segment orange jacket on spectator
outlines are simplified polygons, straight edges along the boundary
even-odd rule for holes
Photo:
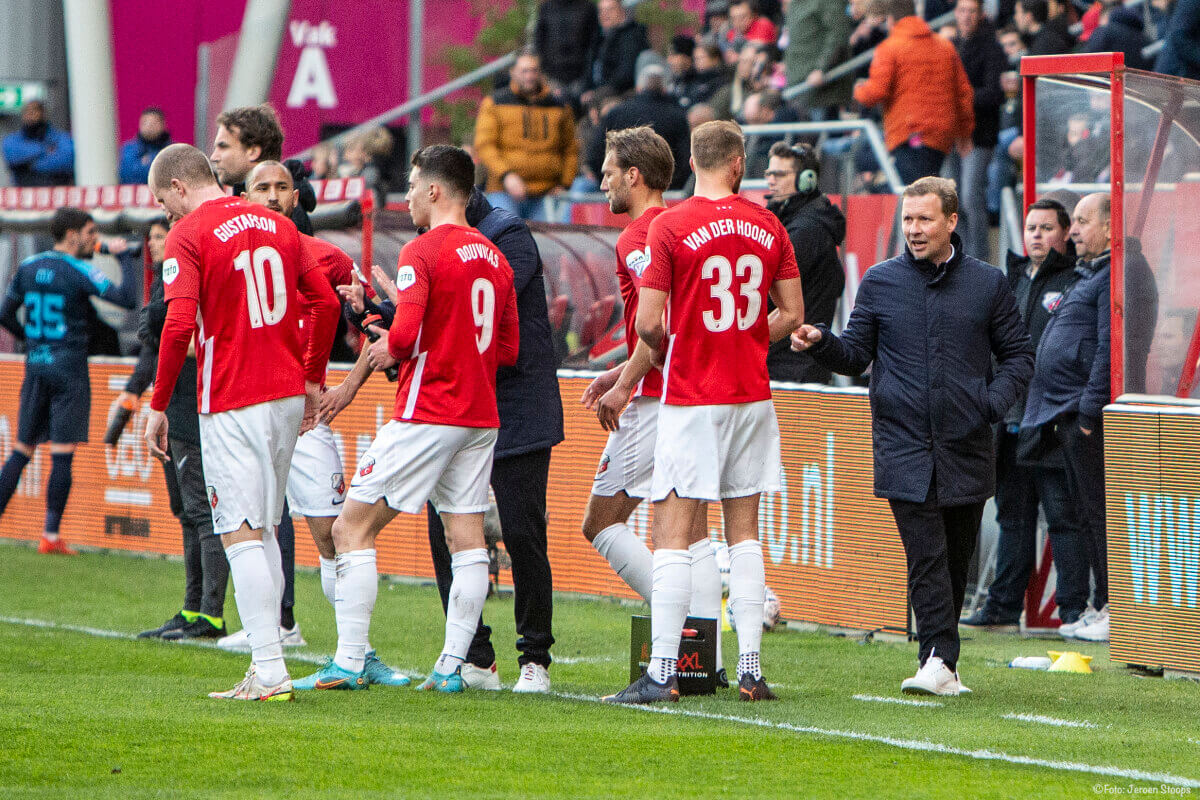
[[[918,135],[923,145],[947,153],[958,139],[969,138],[974,128],[973,91],[954,45],[934,33],[922,18],[910,15],[895,22],[888,37],[877,46],[869,71],[869,78],[855,89],[854,98],[865,107],[883,104],[885,144],[889,152]]]
[[[578,170],[578,144],[576,139],[573,114],[569,106],[557,100],[544,88],[536,95],[526,96],[519,93],[515,84],[499,89],[482,101],[476,122],[475,147],[488,172],[487,191],[503,190],[502,179],[507,172],[515,172],[523,179],[530,195],[542,195],[558,187],[569,187]]]

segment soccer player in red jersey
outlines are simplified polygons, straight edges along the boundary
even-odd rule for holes
[[[164,414],[190,341],[196,337],[198,409],[205,475],[215,534],[221,535],[232,574],[239,614],[249,635],[253,665],[236,688],[209,696],[237,700],[290,700],[294,696],[280,644],[280,600],[283,584],[281,557],[274,531],[281,518],[285,485],[297,436],[314,423],[319,391],[336,324],[338,300],[290,220],[270,210],[223,194],[202,151],[179,143],[162,150],[151,166],[149,185],[158,202],[176,222],[167,238],[163,275],[167,315],[162,333],[157,375],[145,437],[152,454],[166,460],[167,420]],[[306,347],[299,327],[302,299],[310,332]]]
[[[305,517],[319,555],[321,583],[324,594],[332,607],[335,601],[336,555],[331,528],[344,502],[347,487],[339,448],[329,424],[319,419],[314,427],[297,440],[287,481],[286,495],[290,510]],[[264,161],[257,164],[247,176],[244,197],[251,204],[262,205],[290,219],[299,199],[292,173],[278,161]],[[327,240],[301,234],[301,245],[309,251],[332,288],[352,284],[354,264],[350,256]],[[370,683],[404,686],[411,681],[387,666],[368,648],[366,675]],[[303,679],[293,681],[294,690],[307,690],[313,687]]]
[[[585,537],[625,581],[649,603],[651,599],[652,554],[627,524],[632,511],[649,495],[663,373],[654,365],[655,352],[636,336],[634,324],[642,275],[650,262],[645,239],[651,223],[666,207],[662,194],[670,184],[675,162],[669,144],[647,125],[607,133],[601,185],[614,213],[628,213],[633,220],[616,241],[617,273],[624,306],[624,319],[630,359],[596,378],[583,393],[584,406],[596,410],[602,427],[611,432],[595,477],[582,528]],[[720,619],[722,585],[708,533],[706,514],[696,514],[688,548],[692,556],[693,588],[689,614],[696,617]],[[726,686],[718,644],[716,666],[719,682]]]
[[[692,133],[691,160],[696,177],[696,196],[656,216],[648,232],[650,263],[643,275],[635,324],[639,337],[653,348],[667,347],[650,498],[655,502],[652,592],[652,652],[648,672],[607,702],[640,703],[677,700],[676,658],[692,592],[691,558],[688,547],[697,514],[704,513],[704,502],[721,500],[730,555],[730,604],[739,640],[739,692],[742,700],[772,699],[759,664],[765,582],[762,551],[758,536],[758,505],[761,492],[779,490],[781,469],[779,432],[765,363],[769,342],[789,335],[803,320],[803,299],[795,257],[785,229],[768,210],[736,195],[745,169],[744,137],[736,124],[722,121],[701,124]],[[768,292],[778,308],[766,314]]]
[[[429,229],[401,250],[396,282],[398,293],[394,322],[369,349],[371,365],[379,370],[398,362],[400,367],[395,413],[361,459],[333,533],[337,551],[336,610],[338,645],[334,659],[314,676],[315,689],[361,689],[367,685],[364,672],[369,627],[377,593],[376,536],[398,512],[420,514],[429,500],[442,515],[452,559],[453,576],[443,652],[421,689],[456,693],[464,689],[460,669],[475,631],[487,591],[489,561],[484,538],[483,513],[489,505],[488,487],[499,420],[495,394],[496,368],[516,364],[519,334],[512,269],[497,248],[466,222],[465,214],[474,179],[474,164],[463,149],[436,144],[419,151],[413,156],[408,201],[414,224]]]

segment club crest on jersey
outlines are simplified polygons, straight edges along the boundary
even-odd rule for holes
[[[179,265],[176,258],[169,258],[164,261],[163,265],[162,276],[164,283],[171,284],[179,276]]]
[[[650,264],[650,251],[648,246],[645,250],[634,250],[626,257],[626,266],[630,272],[640,278],[646,269]]]
[[[210,506],[212,509],[216,509],[219,501],[217,493],[214,486],[210,485],[207,488],[207,494]]]
[[[1049,313],[1054,313],[1061,303],[1063,298],[1063,293],[1059,291],[1049,291],[1044,294],[1042,298],[1042,305]]]
[[[346,488],[343,473],[334,473],[331,477],[331,484],[332,488],[336,494],[340,495],[344,493]]]
[[[396,283],[398,291],[403,291],[412,286],[416,283],[415,269],[411,266],[401,266],[398,270],[396,279]]]
[[[372,473],[375,463],[375,459],[370,456],[366,456],[361,463],[359,469],[359,476],[364,477]]]
[[[603,456],[596,473],[596,477],[598,478],[606,472],[610,462],[610,456],[606,452]]]

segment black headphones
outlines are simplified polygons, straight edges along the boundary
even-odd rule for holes
[[[804,143],[797,145],[789,145],[789,150],[796,162],[797,167],[795,185],[795,191],[800,194],[808,194],[818,190],[819,166],[810,145]]]

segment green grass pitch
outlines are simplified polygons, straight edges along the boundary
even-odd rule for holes
[[[305,693],[293,704],[248,704],[208,700],[206,691],[229,688],[240,678],[248,658],[207,648],[129,640],[132,633],[158,624],[179,607],[183,571],[179,562],[95,553],[72,558],[41,557],[25,545],[0,545],[0,798],[307,797],[834,798],[1081,798],[1125,793],[1200,794],[1200,686],[1139,676],[1109,662],[1103,646],[1072,646],[1095,658],[1096,675],[1049,674],[1005,668],[1013,656],[1042,654],[1056,643],[987,634],[965,641],[960,670],[973,695],[917,706],[864,698],[902,699],[898,683],[915,669],[915,646],[785,630],[765,634],[764,670],[782,698],[778,703],[740,704],[731,690],[709,698],[688,698],[663,713],[599,705],[593,700],[627,683],[630,606],[561,596],[555,606],[554,697],[513,696],[509,691],[446,696],[380,686],[361,693]],[[391,582],[381,585],[371,639],[385,661],[414,675],[426,673],[441,648],[443,616],[433,587]],[[297,616],[310,646],[289,661],[293,677],[305,674],[335,646],[335,627],[315,573],[297,575]],[[490,599],[486,608],[506,685],[517,678],[511,599]],[[727,664],[737,658],[732,634],[724,641]],[[231,589],[227,612],[237,628]]]

